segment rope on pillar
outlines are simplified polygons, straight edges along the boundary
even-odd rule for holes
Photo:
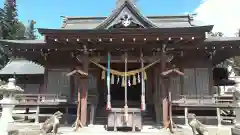
[[[147,72],[143,71],[141,73],[141,88],[142,92],[141,97],[141,110],[144,111],[146,110],[145,95],[145,87],[146,73]],[[143,58],[143,52],[141,48],[141,54],[140,58],[141,64],[141,68],[144,67]]]
[[[111,110],[111,104],[110,89],[110,63],[111,59],[110,52],[108,52],[108,56],[107,67],[107,80],[106,78],[107,82],[106,80],[107,84],[107,103],[106,110]]]
[[[127,123],[128,119],[128,110],[127,99],[128,101],[127,96],[127,89],[128,85],[127,84],[127,69],[128,71],[127,66],[127,59],[128,61],[127,56],[127,52],[125,52],[125,58],[124,56],[125,60],[125,71],[124,76],[125,86],[124,84],[125,92],[125,106],[124,106],[125,120]]]

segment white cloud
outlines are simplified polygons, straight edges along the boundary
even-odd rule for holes
[[[202,3],[195,11],[197,14],[196,19],[208,24],[212,24],[215,25],[213,31],[222,32],[223,32],[225,36],[235,36],[236,31],[240,28],[240,7],[239,9],[240,4],[240,0],[203,0]]]

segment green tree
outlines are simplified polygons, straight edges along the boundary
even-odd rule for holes
[[[25,26],[19,21],[18,21],[17,17],[16,0],[5,0],[4,7],[2,8],[0,8],[0,35],[1,39],[11,40],[20,39],[24,39]],[[8,61],[11,56],[10,51],[9,53],[6,49],[5,51],[4,48],[1,44],[0,47],[0,68],[4,66]]]
[[[11,27],[5,28],[5,26],[2,30],[2,38],[5,39],[16,39],[16,34],[18,30],[17,26],[19,22],[18,21],[17,16],[16,1],[14,0],[5,0],[3,11],[4,11],[4,19],[5,23],[9,25]]]
[[[10,30],[11,28],[10,24],[5,21],[5,16],[6,16],[5,12],[1,7],[0,10],[0,38],[3,38],[3,31],[6,30]]]
[[[227,68],[228,66],[232,66],[233,68],[233,72],[238,75],[239,75],[240,67],[240,56],[235,56],[230,58],[229,58],[222,62],[217,65],[217,67],[222,67]],[[221,32],[214,32],[216,33],[211,33],[210,32],[211,36],[218,37],[216,36],[222,37],[223,35],[223,33]],[[235,34],[237,37],[240,37],[240,30],[239,28]]]

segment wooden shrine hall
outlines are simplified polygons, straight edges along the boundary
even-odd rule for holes
[[[212,37],[207,33],[211,32],[213,25],[208,25],[202,24],[195,20],[193,15],[163,16],[143,16],[137,8],[135,0],[117,0],[117,6],[108,17],[73,17],[63,16],[62,28],[57,29],[39,28],[38,30],[45,40],[0,40],[1,44],[11,51],[14,57],[21,57],[44,66],[45,70],[41,88],[38,92],[40,94],[60,94],[67,97],[66,104],[75,104],[77,100],[78,91],[80,91],[80,96],[81,108],[80,115],[82,124],[85,126],[89,124],[106,124],[108,128],[129,127],[133,127],[141,130],[143,124],[158,124],[162,123],[166,129],[169,125],[169,109],[168,94],[170,91],[172,100],[181,100],[181,95],[197,98],[205,96],[212,96],[215,92],[213,89],[214,84],[213,75],[213,67],[226,59],[238,54],[240,47],[240,38],[234,37],[230,38],[226,37]],[[81,78],[77,75],[67,76],[68,72],[82,70],[88,77]],[[25,94],[30,94],[30,90]],[[33,88],[33,93],[36,93]]]

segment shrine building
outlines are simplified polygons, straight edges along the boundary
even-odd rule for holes
[[[12,59],[0,73],[6,75],[24,76],[16,82],[24,84],[25,94],[40,95],[44,105],[40,106],[40,110],[45,107],[60,109],[64,108],[67,114],[76,113],[76,104],[80,102],[80,110],[79,114],[83,125],[94,124],[107,124],[109,127],[114,126],[115,122],[110,123],[124,115],[133,121],[140,130],[142,125],[151,124],[162,124],[167,127],[171,110],[169,110],[169,93],[171,93],[171,101],[180,101],[182,96],[196,98],[215,95],[214,85],[216,85],[216,81],[213,74],[213,69],[216,65],[229,58],[238,55],[240,51],[240,38],[236,37],[213,37],[209,35],[214,26],[210,24],[203,24],[194,19],[194,15],[154,16],[143,16],[136,5],[136,0],[117,0],[115,9],[106,17],[77,17],[63,16],[62,26],[58,29],[42,28],[38,28],[39,33],[45,38],[42,40],[0,40],[1,44],[7,49],[12,52],[13,57],[23,59]],[[26,72],[12,70],[8,72],[6,67],[18,61],[30,61],[32,68],[22,67]],[[53,102],[56,104],[49,104],[50,99],[47,99],[47,95],[54,95],[59,98]]]

